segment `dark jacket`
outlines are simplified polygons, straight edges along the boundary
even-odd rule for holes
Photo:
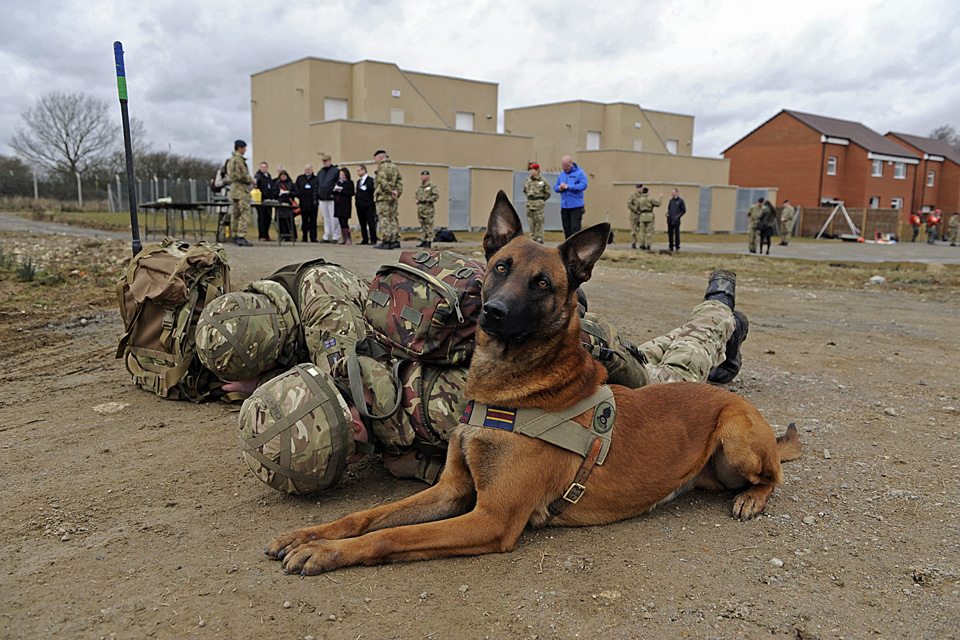
[[[276,178],[271,185],[273,190],[274,196],[280,203],[291,203],[291,198],[296,197],[298,194],[296,183],[288,176],[285,180],[280,177]]]
[[[375,210],[374,193],[374,176],[367,174],[364,178],[358,179],[355,191],[356,203],[357,212]]]
[[[269,172],[265,173],[258,170],[254,176],[256,186],[261,192],[261,199],[275,199],[276,194],[273,190],[273,183],[274,181]]]
[[[317,200],[334,200],[333,187],[337,182],[339,175],[339,169],[335,164],[328,167],[323,167],[317,171],[318,181],[318,185]]]
[[[317,200],[318,182],[318,178],[315,173],[308,178],[305,174],[301,174],[296,180],[295,185],[296,186],[301,208],[310,211],[316,211],[318,207]]]
[[[349,180],[342,182],[338,180],[334,186],[342,186],[342,191],[333,191],[334,203],[334,216],[343,223],[351,217],[352,205],[352,201],[355,191],[353,183]]]
[[[682,216],[686,213],[686,208],[684,200],[678,196],[675,198],[671,198],[668,203],[667,218],[668,225],[678,225]]]

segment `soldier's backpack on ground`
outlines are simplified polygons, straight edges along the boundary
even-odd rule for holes
[[[117,284],[118,303],[124,324],[124,333],[120,338],[116,358],[122,358],[138,386],[168,399],[187,399],[197,402],[220,394],[221,382],[199,362],[195,349],[195,327],[201,313],[207,303],[229,291],[229,266],[226,254],[221,245],[202,242],[192,245],[167,237],[162,242],[148,244],[135,257]]]
[[[458,241],[454,233],[445,227],[436,230],[433,242],[434,241],[437,242],[459,242]]]
[[[375,337],[394,357],[431,362],[437,364],[462,364],[468,362],[473,352],[476,324],[482,305],[480,295],[485,267],[484,263],[447,251],[403,251],[399,263],[381,266],[370,286],[364,316]]]

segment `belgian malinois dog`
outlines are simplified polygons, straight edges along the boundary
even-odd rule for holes
[[[700,383],[669,383],[633,390],[612,384],[617,416],[604,464],[593,467],[587,457],[525,435],[481,426],[461,425],[450,437],[445,467],[437,485],[405,499],[350,515],[332,523],[288,532],[270,542],[264,553],[282,561],[285,571],[311,575],[351,565],[512,551],[526,526],[604,524],[635,516],[692,488],[741,491],[733,500],[733,516],[745,520],[760,514],[781,477],[780,461],[798,457],[801,446],[793,425],[780,439],[752,403],[726,390]],[[483,307],[465,395],[494,407],[538,408],[553,412],[563,411],[592,396],[605,381],[606,371],[581,345],[576,289],[588,280],[607,243],[610,224],[599,224],[575,234],[554,250],[523,237],[520,219],[502,190],[492,211],[482,244],[489,264],[482,292]],[[558,514],[551,508],[577,485],[584,490]],[[588,428],[593,413],[589,411],[572,420]],[[583,480],[582,470],[592,468],[588,480]]]

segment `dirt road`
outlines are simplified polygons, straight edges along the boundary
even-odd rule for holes
[[[776,491],[764,517],[744,524],[729,517],[731,495],[696,492],[638,518],[607,526],[525,532],[514,553],[343,570],[313,579],[287,576],[261,553],[265,542],[282,530],[326,520],[419,491],[423,484],[393,480],[373,459],[350,469],[340,487],[316,498],[290,498],[254,480],[241,458],[236,433],[236,407],[169,402],[134,388],[114,353],[121,326],[109,292],[60,294],[47,304],[32,303],[0,314],[0,558],[0,638],[41,638],[434,638],[956,638],[960,627],[960,431],[958,299],[938,293],[830,282],[803,287],[766,284],[768,279],[742,278],[737,304],[752,320],[742,373],[730,388],[755,402],[778,432],[796,421],[806,452],[785,468],[785,484]],[[639,342],[675,327],[701,298],[706,278],[660,268],[626,268],[604,261],[586,287],[591,305]],[[278,250],[230,250],[235,285],[318,253],[317,245]],[[357,247],[327,249],[324,255],[369,277],[389,253]],[[14,282],[0,282],[0,295],[17,295]],[[717,255],[709,266],[727,266],[734,257]],[[100,405],[111,402],[125,405],[115,414]],[[0,247],[7,247],[20,236],[4,235]],[[37,247],[49,241],[30,236]]]

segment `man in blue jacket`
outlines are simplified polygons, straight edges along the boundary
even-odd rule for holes
[[[570,156],[564,156],[561,161],[563,171],[559,174],[553,190],[561,194],[561,218],[565,239],[581,230],[582,218],[584,214],[584,206],[583,191],[588,187],[588,179],[583,170],[573,162]]]

